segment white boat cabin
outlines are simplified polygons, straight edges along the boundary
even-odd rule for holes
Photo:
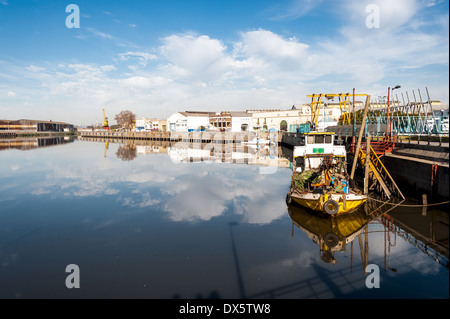
[[[343,163],[344,165],[346,158],[346,150],[344,145],[334,145],[334,132],[310,132],[304,134],[304,145],[294,147],[293,154],[295,165],[295,170],[299,172],[312,169],[319,169],[325,158],[332,160],[333,164]]]

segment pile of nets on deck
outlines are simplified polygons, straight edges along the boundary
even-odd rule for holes
[[[293,173],[292,180],[292,186],[293,190],[303,191],[307,191],[310,184],[313,184],[320,183],[322,179],[322,175],[320,171],[308,170],[307,170],[300,173],[298,172]]]

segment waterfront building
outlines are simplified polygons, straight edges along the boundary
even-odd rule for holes
[[[226,111],[223,112],[211,113],[209,117],[209,130],[215,131],[231,131],[232,120],[230,112]]]
[[[138,118],[136,118],[136,131],[140,132],[143,131],[151,131],[153,127],[152,127],[154,119],[142,117]]]
[[[246,112],[230,112],[231,118],[231,131],[234,132],[244,132],[253,131],[253,124],[252,113]]]
[[[188,111],[184,112],[178,112],[170,116],[167,120],[167,125],[170,132],[187,132],[205,130],[209,127],[209,118],[210,114],[214,114],[216,113],[203,112]]]
[[[257,110],[248,110],[247,112],[252,113],[253,125],[254,130],[263,132],[267,131],[296,132],[300,125],[304,124],[311,120],[311,112],[312,112],[310,104],[305,104],[301,105],[295,105],[290,109],[285,110],[279,109]],[[338,121],[341,114],[339,104],[330,104],[323,104],[318,114],[318,128],[321,121],[320,128],[323,129],[328,126],[333,125]]]
[[[167,120],[160,120],[156,118],[148,118],[142,117],[136,119],[136,131],[140,132],[147,131],[147,132],[151,131],[155,131],[166,132],[167,130]]]
[[[167,132],[167,120],[158,120],[157,127],[158,131],[163,132]]]
[[[0,130],[7,131],[16,131],[39,132],[61,132],[74,131],[74,125],[69,123],[61,122],[56,122],[51,120],[47,121],[35,120],[22,119],[20,120],[0,120]]]

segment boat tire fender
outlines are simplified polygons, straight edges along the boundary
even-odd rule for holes
[[[324,209],[327,213],[331,215],[335,215],[339,210],[339,204],[335,200],[329,199],[324,204]]]
[[[330,248],[332,248],[336,246],[339,242],[339,240],[338,236],[334,233],[329,233],[324,236],[324,241],[326,245]]]
[[[292,199],[289,193],[288,193],[286,197],[286,201],[287,205],[290,205],[292,200]]]

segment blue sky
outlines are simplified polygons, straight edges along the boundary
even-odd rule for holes
[[[385,97],[389,86],[402,85],[398,93],[428,88],[432,99],[448,104],[449,50],[449,1],[433,0],[382,0],[354,1],[347,0],[216,1],[194,0],[140,1],[136,0],[122,1],[0,0],[0,119],[29,118],[62,121],[83,125],[101,121],[103,107],[111,121],[121,110],[129,109],[139,116],[166,118],[176,111],[195,110],[219,111],[264,108],[289,108],[293,105],[310,102],[306,95],[314,93],[348,93],[354,88],[358,92]],[[80,8],[80,28],[66,28],[66,7],[74,3]],[[375,11],[367,11],[370,4],[375,4],[379,12],[379,28],[368,28],[367,21]]]

